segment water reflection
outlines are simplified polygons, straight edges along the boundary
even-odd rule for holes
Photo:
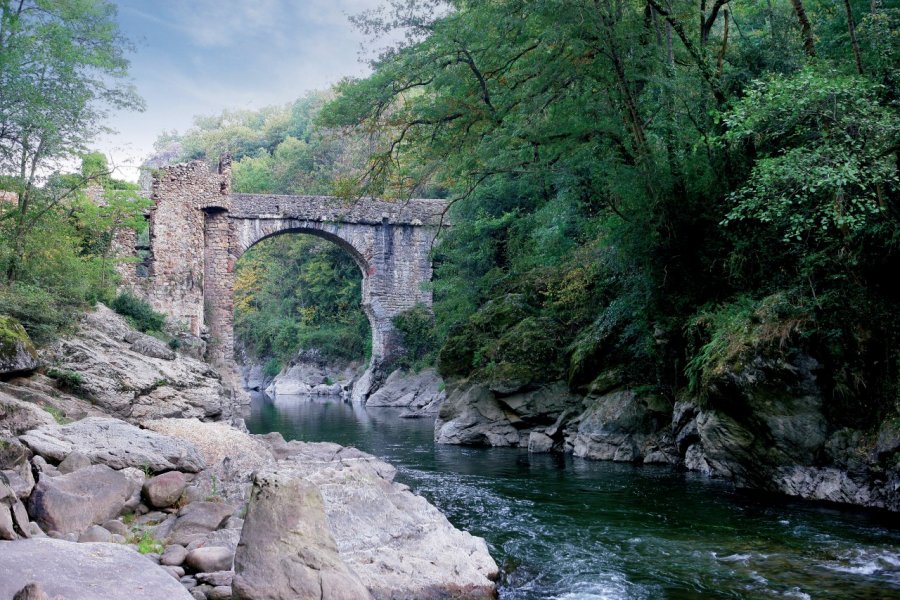
[[[398,478],[441,508],[453,523],[487,539],[493,555],[505,568],[501,597],[505,599],[782,598],[900,598],[900,537],[897,520],[890,516],[736,493],[729,485],[694,474],[676,473],[665,467],[636,467],[624,464],[587,461],[555,455],[532,455],[516,449],[488,449],[435,446],[431,419],[402,419],[396,409],[367,409],[335,399],[302,397],[270,399],[255,397],[247,423],[253,432],[279,431],[289,439],[328,441],[354,446],[390,461],[398,468]]]

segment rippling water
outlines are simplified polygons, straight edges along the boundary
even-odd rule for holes
[[[246,424],[255,433],[279,431],[288,439],[331,441],[356,447],[387,460],[399,469],[398,479],[439,507],[455,525],[485,538],[503,571],[500,597],[506,600],[545,599],[767,598],[900,598],[900,521],[892,516],[735,493],[728,484],[660,467],[641,467],[550,455],[530,455],[522,450],[465,448],[433,444],[433,421],[400,419],[398,410],[355,406],[337,400],[281,397],[276,401],[257,396]]]

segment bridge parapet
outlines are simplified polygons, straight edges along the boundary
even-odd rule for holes
[[[446,200],[426,199],[414,199],[389,201],[371,198],[350,200],[329,196],[303,196],[248,194],[230,194],[230,216],[234,218],[274,218],[352,224],[380,225],[386,223],[392,225],[439,226],[447,224],[445,215],[448,204]]]

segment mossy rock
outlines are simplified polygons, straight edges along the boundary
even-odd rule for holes
[[[35,369],[38,365],[37,355],[34,345],[22,325],[16,320],[11,317],[0,315],[0,375],[29,371]]]

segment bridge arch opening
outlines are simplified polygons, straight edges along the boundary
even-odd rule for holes
[[[371,312],[363,301],[367,265],[364,257],[344,240],[327,233],[306,228],[285,228],[262,236],[247,248],[236,248],[234,275],[234,337],[239,356],[262,365],[270,376],[275,369],[297,364],[301,378],[310,377],[304,383],[315,385],[323,382],[322,377],[336,382],[347,378],[350,373],[359,374],[371,358],[374,328]]]

